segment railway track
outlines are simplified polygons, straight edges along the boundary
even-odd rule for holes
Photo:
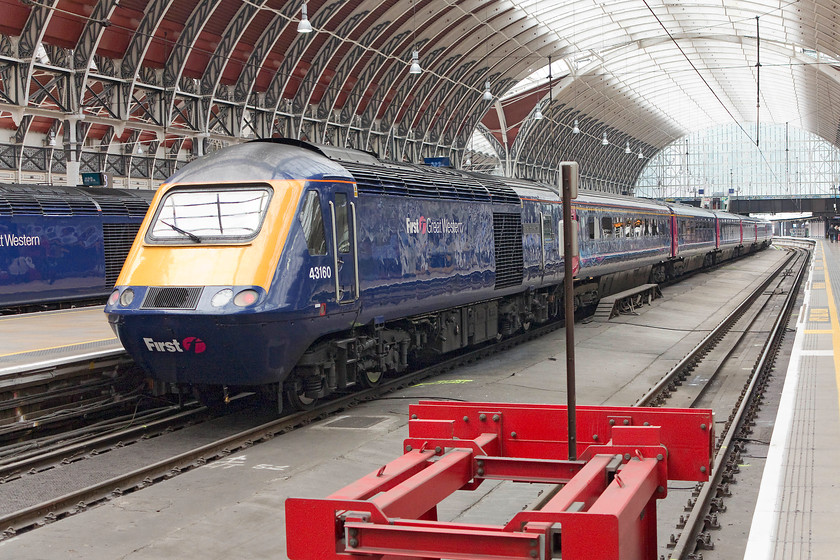
[[[45,359],[34,363],[0,367],[0,458],[7,446],[20,442],[37,445],[37,438],[51,436],[94,421],[118,415],[120,411],[130,410],[138,406],[141,396],[142,374],[123,350],[92,350],[81,355]]]
[[[479,360],[557,329],[560,325],[554,324],[532,330],[493,347],[477,349],[436,365],[395,380],[386,380],[376,387],[324,403],[312,410],[274,419],[202,445],[189,447],[176,454],[147,465],[8,513],[0,517],[1,538],[7,538],[50,522],[85,510],[110,498],[128,493],[194,468],[353,406],[361,402],[373,399],[468,363]],[[142,422],[142,427],[132,426],[131,431],[116,430],[88,441],[76,442],[72,448],[53,448],[49,453],[29,452],[12,460],[0,459],[0,483],[14,484],[21,479],[51,470],[57,463],[80,460],[85,457],[100,454],[114,448],[129,445],[142,438],[154,437],[185,425],[206,420],[201,415],[207,413],[201,406],[188,411],[180,410],[175,418],[165,413]],[[673,394],[679,383],[685,384],[690,368],[697,365],[699,356],[710,351],[705,347],[697,346],[695,358],[685,360],[685,368],[674,368],[658,385],[659,389],[636,404],[645,405],[662,398],[657,395],[669,392]],[[733,323],[718,329],[733,332],[739,330]],[[765,284],[757,290],[756,299],[769,290]],[[684,529],[682,533],[689,537],[692,529]],[[779,270],[792,266],[786,262]]]
[[[137,469],[0,516],[0,540],[5,539],[73,514],[81,512],[110,498],[134,491],[223,457],[363,402],[381,397],[402,388],[513,347],[560,328],[560,322],[537,328],[494,345],[463,353],[448,360],[392,380],[385,380],[375,387],[327,401],[309,410],[278,418],[203,445],[189,448],[178,454]],[[0,459],[0,484],[13,484],[26,477],[34,477],[61,464],[80,461],[93,455],[99,455],[117,446],[122,447],[134,444],[138,439],[154,437],[209,417],[206,407],[197,408],[162,416],[153,422],[133,423],[131,427],[67,446],[58,446],[46,453],[32,452],[12,460]]]
[[[728,484],[735,480],[743,446],[742,441],[749,438],[750,424],[761,398],[762,390],[774,365],[775,356],[783,337],[810,260],[810,250],[796,247],[780,268],[752,293],[649,391],[638,400],[634,406],[702,407],[713,408],[718,416],[728,413],[728,417],[718,431],[710,481],[697,486],[677,524],[677,532],[671,535],[668,544],[671,559],[700,559],[702,549],[714,548],[710,530],[720,528],[718,514],[726,510],[724,501],[728,493]]]

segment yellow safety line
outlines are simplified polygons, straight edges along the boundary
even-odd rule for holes
[[[81,345],[107,341],[116,341],[117,339],[115,336],[110,338],[87,341],[78,342],[76,343],[46,348],[37,349],[21,351],[5,354],[0,354],[0,359],[5,357],[44,351],[53,350],[72,347]]]
[[[824,276],[832,330],[832,341],[834,364],[836,382],[838,390],[838,402],[840,402],[840,319],[838,319],[837,308],[834,299],[830,279],[827,270]],[[821,243],[820,248],[822,255],[823,263],[826,259],[823,245]]]
[[[831,330],[804,330],[804,334],[834,334],[835,331]]]

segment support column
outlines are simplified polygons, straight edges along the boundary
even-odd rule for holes
[[[77,186],[80,182],[80,168],[77,129],[78,117],[72,116],[65,119],[65,128],[68,134],[68,140],[65,145],[66,165],[66,184],[69,186]]]

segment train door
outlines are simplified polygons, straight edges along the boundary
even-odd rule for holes
[[[339,311],[346,311],[356,307],[354,303],[359,301],[359,287],[357,241],[356,200],[354,189],[356,185],[349,183],[335,183],[332,189],[326,191],[328,198],[328,216],[331,232],[331,249],[334,274],[333,274],[336,297],[336,301],[339,305]]]
[[[676,257],[678,253],[679,245],[679,235],[678,222],[677,218],[675,214],[671,214],[671,256]]]

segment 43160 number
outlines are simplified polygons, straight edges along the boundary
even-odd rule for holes
[[[329,279],[332,275],[332,271],[331,267],[327,266],[316,266],[310,268],[309,277],[314,280],[323,279]]]

